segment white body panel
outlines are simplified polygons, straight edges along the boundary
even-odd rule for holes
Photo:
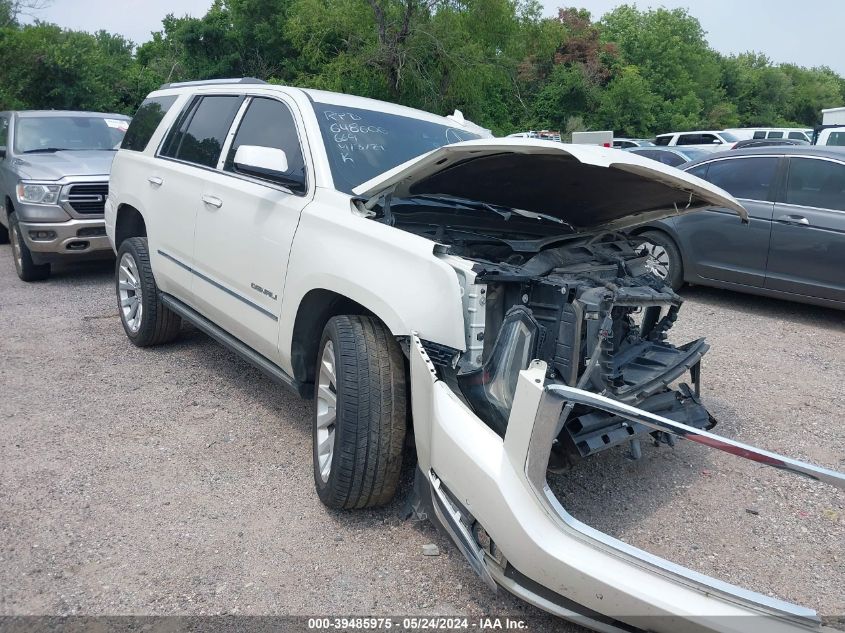
[[[822,109],[822,125],[837,125],[841,124],[845,125],[845,107],[835,107],[837,108]]]
[[[598,131],[572,132],[571,141],[573,144],[596,145],[606,147],[611,147],[614,139],[614,133],[611,129],[610,131]]]

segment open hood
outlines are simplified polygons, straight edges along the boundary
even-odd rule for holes
[[[563,144],[557,142],[518,138],[498,138],[474,140],[445,146],[400,165],[356,187],[353,191],[356,195],[369,199],[390,192],[398,198],[414,195],[448,195],[531,212],[555,216],[579,230],[619,229],[709,206],[727,208],[737,213],[744,223],[748,221],[747,212],[729,193],[695,176],[632,153],[596,146]]]

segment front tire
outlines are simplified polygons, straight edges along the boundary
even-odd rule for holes
[[[172,341],[178,336],[181,325],[181,318],[162,304],[151,266],[146,237],[138,237],[125,240],[121,245],[118,252],[115,278],[118,307],[121,321],[127,336],[132,343],[139,347],[158,345]]]
[[[673,239],[661,231],[645,231],[634,238],[638,245],[636,250],[642,254],[649,254],[652,259],[652,272],[661,279],[675,291],[679,290],[683,284],[683,264],[680,252]]]
[[[17,217],[15,213],[9,214],[9,234],[16,271],[20,279],[26,282],[42,281],[49,277],[51,268],[49,263],[43,264],[34,264],[31,253],[23,238]]]
[[[364,316],[340,316],[330,319],[324,330],[319,349],[316,368],[313,429],[313,469],[316,488],[321,501],[330,508],[341,509],[374,507],[386,504],[394,497],[399,481],[407,422],[405,365],[401,349],[386,327],[375,318]]]

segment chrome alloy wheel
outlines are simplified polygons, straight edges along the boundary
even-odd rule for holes
[[[670,258],[668,253],[664,247],[650,242],[644,242],[639,245],[636,252],[641,255],[648,255],[650,259],[646,265],[648,269],[662,280],[666,280],[669,275]]]
[[[21,243],[21,238],[18,226],[15,224],[10,223],[10,239],[15,265],[19,275],[23,268],[23,259]]]
[[[332,341],[328,340],[325,345],[320,362],[318,384],[316,410],[316,451],[320,476],[324,483],[328,481],[331,470],[335,438],[337,394],[335,355]]]
[[[143,303],[142,292],[137,264],[131,254],[127,252],[122,255],[120,262],[118,274],[118,293],[122,318],[128,329],[134,333],[138,331],[142,323],[143,309]]]

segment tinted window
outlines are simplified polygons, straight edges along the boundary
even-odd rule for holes
[[[783,138],[784,134],[782,131],[773,131],[768,133],[768,138]]]
[[[790,162],[786,196],[786,202],[792,204],[830,209],[845,210],[845,165],[828,161],[805,158],[792,158]]]
[[[672,136],[670,134],[665,136],[658,136],[655,140],[655,144],[659,146],[667,146],[670,144]]]
[[[676,145],[693,145],[708,141],[701,141],[701,135],[695,134],[681,134],[678,139]]]
[[[806,140],[806,137],[803,132],[791,132],[787,135],[789,139],[802,140]]]
[[[140,106],[128,128],[120,148],[138,151],[143,151],[166,113],[176,100],[177,96],[163,96],[145,99]]]
[[[735,197],[756,200],[768,200],[769,192],[775,178],[779,158],[773,157],[755,157],[737,159],[723,160],[710,163],[707,175],[707,180],[730,193]]]
[[[406,161],[448,144],[481,138],[456,124],[450,125],[414,117],[392,114],[377,110],[363,109],[320,103],[313,103],[336,189],[349,193],[356,186]]]
[[[845,146],[845,132],[832,132],[828,137],[826,145],[831,146]]]
[[[754,140],[755,139],[762,139],[766,138],[766,132],[761,130],[759,131],[755,131],[753,135]]]
[[[209,96],[196,99],[170,133],[162,151],[163,155],[204,166],[215,167],[220,155],[222,147],[235,115],[242,101],[242,96]]]
[[[128,120],[102,116],[22,116],[17,118],[15,127],[14,144],[17,153],[50,152],[65,150],[107,150],[116,149],[118,142],[125,132],[128,125]]]
[[[709,163],[707,164],[699,165],[688,170],[688,174],[689,173],[695,176],[706,180],[708,171]]]
[[[684,159],[673,152],[669,151],[663,151],[655,149],[653,150],[646,149],[637,151],[635,153],[670,166],[677,166],[686,162]]]
[[[286,153],[289,174],[299,182],[305,182],[305,166],[300,144],[292,114],[286,105],[276,100],[264,98],[256,98],[250,104],[240,124],[223,168],[228,171],[235,171],[233,162],[237,148],[243,145],[253,145],[281,149]]]
[[[0,120],[0,147],[6,147],[8,140],[8,120],[3,116]]]

